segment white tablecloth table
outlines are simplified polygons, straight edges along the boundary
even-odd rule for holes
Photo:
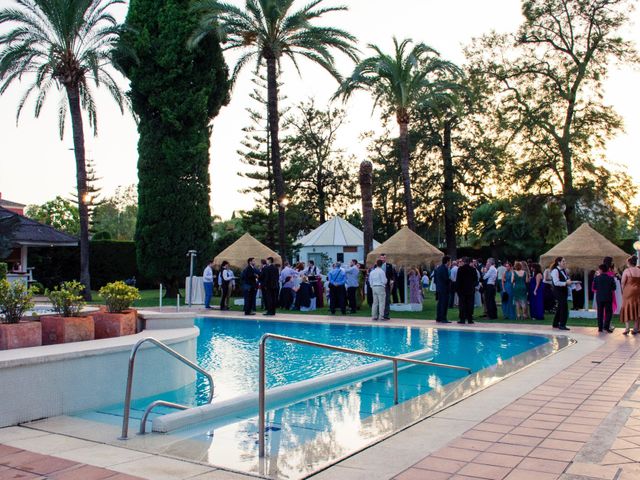
[[[191,304],[196,305],[203,305],[205,296],[203,281],[203,277],[195,276],[192,278],[193,284],[193,295],[191,299]],[[190,283],[190,277],[186,277],[185,282],[185,297],[184,301],[185,305],[189,305]]]

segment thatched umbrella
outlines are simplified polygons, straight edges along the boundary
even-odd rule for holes
[[[625,263],[629,255],[592,228],[587,223],[583,223],[580,227],[540,257],[540,264],[544,267],[552,263],[558,257],[564,257],[570,270],[584,270],[584,286],[588,289],[588,275],[589,271],[597,269],[605,256],[612,257],[614,262],[618,267],[622,267]]]
[[[367,255],[366,261],[367,265],[373,265],[378,258],[380,254],[385,253],[389,262],[394,265],[401,267],[409,267],[427,265],[433,262],[440,262],[445,254],[405,226],[386,241]],[[405,272],[405,304],[407,299],[406,276],[406,269]]]
[[[254,257],[258,261],[263,258],[274,257],[274,264],[282,264],[282,259],[278,254],[260,242],[248,233],[245,233],[235,242],[224,250],[214,258],[214,268],[219,268],[224,260],[228,261],[232,268],[242,269],[246,267],[248,257]]]

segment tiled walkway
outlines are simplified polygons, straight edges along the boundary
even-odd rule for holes
[[[618,330],[603,346],[512,403],[497,414],[493,415],[466,432],[459,438],[428,456],[396,477],[397,480],[476,480],[480,479],[503,480],[640,480],[640,353],[640,341],[622,336]]]

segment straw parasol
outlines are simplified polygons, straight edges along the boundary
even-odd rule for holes
[[[592,228],[587,223],[583,223],[579,228],[540,257],[540,263],[545,266],[553,262],[556,257],[565,257],[568,267],[572,270],[584,270],[588,271],[596,269],[601,264],[604,257],[608,256],[612,257],[616,266],[620,268],[625,265],[626,260],[629,255]]]
[[[224,260],[228,261],[233,268],[243,269],[247,264],[247,259],[254,256],[258,261],[263,258],[274,257],[274,264],[282,264],[282,259],[278,254],[260,242],[248,233],[245,233],[235,242],[224,250],[214,258],[214,267],[219,268]]]
[[[386,253],[389,262],[400,267],[409,267],[414,266],[427,265],[433,262],[439,262],[445,254],[405,226],[385,242],[368,254],[366,260],[367,265],[372,265],[381,253]]]

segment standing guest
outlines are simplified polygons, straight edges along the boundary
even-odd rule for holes
[[[449,288],[450,282],[449,269],[451,262],[451,258],[447,255],[445,255],[440,266],[435,270],[434,281],[436,285],[437,305],[436,322],[441,323],[450,323],[447,318],[447,312],[449,300]]]
[[[474,269],[476,271],[476,275],[477,279],[474,297],[474,307],[483,307],[482,297],[480,289],[481,289],[481,273],[478,267],[478,259],[472,259],[470,264]]]
[[[346,277],[345,272],[342,268],[340,262],[336,262],[334,268],[329,272],[328,277],[330,293],[330,308],[331,314],[335,314],[336,309],[340,309],[343,315],[346,315],[345,289]]]
[[[595,277],[593,283],[597,305],[597,319],[599,332],[607,331],[609,334],[614,331],[610,328],[613,311],[613,303],[614,293],[616,289],[616,284],[613,278],[606,273],[609,271],[609,266],[602,263],[599,267],[600,274]]]
[[[255,266],[255,261],[254,257],[247,258],[247,267],[241,272],[241,276],[240,278],[244,301],[244,315],[255,315],[256,294],[257,290],[257,283],[259,272]]]
[[[311,311],[316,309],[316,305],[315,292],[312,285],[310,283],[307,276],[303,274],[301,277],[301,282],[298,289],[296,293],[295,302],[295,309],[304,312]]]
[[[531,266],[532,276],[531,276],[529,289],[530,295],[530,311],[532,319],[540,320],[544,320],[544,290],[545,286],[543,282],[543,275],[540,264],[534,262]]]
[[[449,299],[449,303],[448,307],[453,308],[456,304],[455,300],[456,294],[456,286],[458,267],[458,260],[452,260],[452,262],[449,274],[450,276]]]
[[[458,297],[459,313],[459,319],[458,323],[463,324],[466,322],[470,324],[474,323],[473,318],[474,304],[476,288],[478,281],[478,275],[476,269],[472,266],[469,257],[463,257],[461,260],[462,265],[458,268],[456,284]]]
[[[354,259],[352,259],[349,266],[345,270],[345,282],[349,309],[349,313],[354,314],[357,312],[356,292],[359,286],[359,277],[360,271],[358,262]]]
[[[210,260],[204,270],[203,275],[203,284],[205,293],[204,306],[205,309],[211,309],[210,303],[213,295],[214,277],[212,266],[213,264],[213,260]]]
[[[423,299],[426,295],[427,290],[428,292],[430,282],[428,274],[426,270],[422,272],[421,283],[421,284],[423,291]]]
[[[278,268],[274,265],[274,261],[273,257],[268,257],[266,265],[263,268],[260,275],[260,281],[262,288],[266,311],[265,310],[264,315],[271,316],[275,315],[278,300],[279,278]]]
[[[640,333],[640,268],[637,266],[638,258],[634,255],[627,259],[627,267],[622,275],[621,288],[622,286],[622,306],[620,312],[620,320],[625,323],[625,329],[624,334],[627,335],[630,330],[630,322],[634,322],[633,335]]]
[[[505,271],[507,270],[507,264],[509,264],[510,265],[508,261],[503,262],[498,260],[497,275],[498,281],[496,286],[499,293],[503,292],[505,290],[503,289],[504,285],[501,280],[503,279]]]
[[[516,316],[515,305],[513,291],[513,277],[514,275],[511,263],[507,261],[503,265],[504,268],[500,283],[502,287],[501,300],[501,306],[504,319],[515,320]]]
[[[553,327],[562,330],[571,330],[566,326],[568,317],[568,289],[572,283],[566,271],[566,260],[562,257],[557,257],[552,266],[550,275],[552,280],[554,296],[557,306],[553,321]]]
[[[423,296],[421,284],[421,280],[418,269],[411,268],[408,275],[409,291],[409,302],[413,304],[423,304]]]
[[[485,282],[485,290],[484,294],[485,298],[485,303],[487,311],[487,317],[492,320],[496,320],[498,318],[497,311],[497,307],[495,299],[496,292],[497,270],[495,266],[495,261],[493,258],[489,258],[483,270],[483,279]]]
[[[384,264],[382,259],[380,257],[369,274],[368,278],[373,297],[372,312],[372,321],[385,320],[384,315],[386,291],[388,280],[386,273],[382,268]]]
[[[385,286],[385,304],[384,311],[383,320],[390,320],[390,310],[391,292],[394,286],[396,274],[393,266],[391,263],[387,263],[387,257],[385,253],[382,253],[378,258],[383,261],[382,268],[385,273],[387,278],[387,282]]]
[[[523,262],[517,261],[514,265],[514,270],[512,278],[512,287],[513,295],[516,311],[516,320],[525,320],[528,316],[528,308],[527,306],[528,300],[527,296],[528,292],[528,282],[529,280],[528,275],[524,269]]]
[[[220,306],[220,310],[230,310],[229,303],[229,299],[231,291],[233,290],[235,278],[233,272],[230,267],[229,262],[225,260],[222,262],[220,275],[222,292]]]
[[[554,263],[552,263],[547,266],[543,272],[543,286],[544,308],[546,312],[551,313],[555,312],[555,297],[553,291],[553,286],[551,276],[551,269]]]

